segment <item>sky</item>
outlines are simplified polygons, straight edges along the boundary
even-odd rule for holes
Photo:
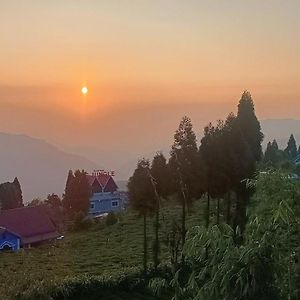
[[[172,136],[182,116],[189,115],[199,136],[205,123],[226,117],[230,111],[236,111],[236,105],[243,91],[248,90],[252,93],[259,118],[290,118],[299,119],[300,77],[300,0],[271,0],[259,1],[221,0],[194,1],[160,0],[122,0],[71,0],[0,0],[0,131],[25,134],[44,139],[66,150],[82,154],[100,163],[110,160],[120,165],[145,153],[168,148],[172,141]],[[85,84],[90,91],[85,97],[81,93],[81,88]]]

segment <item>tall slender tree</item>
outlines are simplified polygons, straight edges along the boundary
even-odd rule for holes
[[[154,267],[156,272],[159,264],[160,245],[159,240],[159,232],[160,222],[159,224],[160,213],[161,199],[166,198],[169,193],[170,172],[169,171],[166,159],[162,153],[158,152],[154,157],[152,162],[150,175],[155,194],[155,221],[154,225],[155,231],[155,238],[153,248],[153,253]]]
[[[251,94],[246,90],[242,95],[238,105],[237,122],[240,129],[243,135],[249,146],[249,148],[252,153],[255,162],[257,162],[261,159],[262,153],[262,148],[261,144],[264,136],[261,130],[260,122],[258,120],[255,113],[254,103]]]
[[[154,208],[155,195],[151,179],[149,175],[150,165],[149,160],[143,159],[138,162],[137,167],[132,175],[129,180],[128,185],[128,192],[130,204],[132,208],[138,211],[139,215],[143,217],[143,265],[144,273],[147,274],[148,247],[147,230],[147,216],[153,212]]]
[[[293,134],[291,134],[290,138],[289,138],[287,146],[285,150],[284,150],[287,154],[290,159],[294,159],[297,155],[297,148],[296,141]]]
[[[251,95],[247,90],[242,95],[242,96],[238,105],[238,111],[236,121],[237,128],[241,133],[243,139],[240,139],[241,145],[246,143],[248,147],[243,147],[245,151],[242,153],[243,159],[247,159],[247,165],[242,172],[245,177],[240,182],[236,188],[236,198],[237,198],[235,219],[234,226],[239,226],[242,232],[244,230],[246,221],[246,208],[249,202],[250,197],[253,191],[249,189],[246,180],[255,177],[256,163],[261,159],[262,153],[262,148],[261,144],[263,139],[263,135],[261,131],[261,127],[255,113],[254,104]]]
[[[178,128],[175,133],[174,138],[174,142],[170,154],[169,165],[173,175],[173,189],[179,197],[182,208],[181,232],[182,234],[182,248],[185,242],[186,232],[186,215],[187,209],[196,193],[197,189],[197,166],[198,154],[196,136],[193,130],[191,119],[185,116],[181,121]]]

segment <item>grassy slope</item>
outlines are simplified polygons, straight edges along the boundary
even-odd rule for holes
[[[37,282],[43,282],[48,283],[52,281],[56,282],[66,278],[81,275],[95,275],[112,276],[120,274],[130,269],[135,268],[139,269],[142,265],[142,241],[143,235],[142,220],[138,218],[134,212],[130,211],[121,215],[118,223],[108,227],[104,227],[99,224],[93,225],[90,229],[78,232],[68,233],[63,241],[58,241],[51,245],[45,245],[41,247],[24,251],[17,253],[0,253],[0,293],[3,300],[9,294],[15,290],[25,290],[29,288]],[[203,218],[203,202],[196,204],[193,208],[193,213],[187,218],[188,226],[199,224]],[[180,207],[175,203],[170,203],[163,211],[163,216],[165,220],[177,219],[180,223]],[[151,242],[153,241],[153,222],[149,217],[148,235],[149,233],[149,261],[152,260]],[[168,261],[168,253],[166,246],[162,245],[161,255],[164,261]]]

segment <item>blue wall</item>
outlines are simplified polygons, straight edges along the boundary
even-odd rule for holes
[[[0,234],[0,251],[2,251],[4,246],[6,245],[12,247],[12,250],[15,251],[19,250],[20,248],[20,238],[7,230],[1,233]]]
[[[104,193],[94,193],[92,197],[90,199],[90,205],[89,214],[95,215],[103,213],[107,213],[112,211],[114,212],[118,212],[122,210],[123,205],[122,200],[120,197],[119,193],[114,193],[106,192],[108,193],[102,192]],[[113,206],[113,203],[118,203],[118,206]]]

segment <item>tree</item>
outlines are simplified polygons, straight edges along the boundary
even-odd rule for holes
[[[15,195],[16,207],[21,207],[25,206],[23,204],[23,199],[21,186],[17,177],[16,176],[13,182],[13,183],[15,187]]]
[[[17,178],[15,178],[13,182],[8,182],[0,184],[0,208],[3,210],[18,208],[23,206],[23,200],[21,187],[19,182]]]
[[[264,136],[263,135],[260,124],[256,116],[254,107],[254,103],[252,99],[251,94],[246,90],[242,95],[242,96],[239,102],[238,107],[237,119],[238,125],[244,137],[248,144],[253,156],[254,161],[258,162],[261,158],[262,154],[262,148],[261,144]]]
[[[149,160],[143,159],[138,162],[137,167],[132,175],[129,180],[128,185],[128,190],[129,202],[132,208],[139,212],[139,215],[143,217],[143,254],[143,262],[144,272],[146,275],[147,269],[147,258],[148,256],[147,251],[148,247],[147,232],[147,216],[153,212],[154,208],[154,203],[155,195],[152,184],[151,179],[149,175],[150,167]]]
[[[297,147],[295,139],[293,134],[291,134],[291,135],[288,142],[286,149],[284,150],[287,154],[292,161],[297,155]]]
[[[38,198],[34,198],[29,202],[28,201],[27,206],[32,207],[40,206],[44,205],[44,201],[42,199]]]
[[[63,204],[68,214],[73,215],[77,213],[81,213],[85,216],[88,212],[89,206],[89,201],[91,194],[91,190],[87,178],[85,170],[79,171],[81,170],[76,170],[75,172],[69,171],[68,177],[66,185],[64,198],[63,200]]]
[[[242,232],[244,230],[246,221],[246,208],[249,202],[250,197],[254,190],[248,188],[246,179],[250,179],[255,176],[256,164],[261,158],[262,154],[262,148],[261,144],[263,139],[263,135],[261,131],[261,126],[255,114],[254,104],[251,95],[247,90],[242,95],[242,96],[238,105],[238,111],[236,121],[237,128],[241,133],[242,137],[241,141],[241,145],[245,151],[239,153],[247,162],[247,166],[242,172],[245,176],[236,187],[235,191],[237,199],[235,221],[235,226],[239,226]],[[248,147],[243,144],[246,143]]]
[[[160,203],[162,198],[166,198],[169,193],[170,175],[166,159],[162,153],[158,152],[154,157],[152,162],[150,174],[155,194],[155,222],[154,226],[155,230],[155,239],[153,247],[153,251],[154,267],[157,272],[159,261],[160,246],[159,239],[159,231],[160,223],[159,225]]]
[[[278,151],[279,149],[278,144],[275,138],[272,143],[272,149],[273,147],[274,151]]]
[[[205,190],[207,194],[206,219],[206,227],[208,228],[210,220],[210,198],[217,198],[217,223],[219,223],[220,205],[219,200],[225,193],[228,189],[229,183],[229,179],[227,176],[225,168],[226,166],[225,148],[224,129],[224,122],[219,121],[215,128],[211,123],[204,128],[204,136],[201,141],[199,149],[199,153],[205,165],[206,177],[206,185]]]
[[[266,150],[264,154],[264,156],[263,160],[264,164],[265,164],[269,166],[275,167],[276,164],[278,160],[278,149],[277,142],[274,146],[274,143],[268,142]]]
[[[72,170],[69,170],[67,180],[66,182],[65,193],[63,196],[63,198],[62,203],[66,213],[70,213],[71,211],[71,202],[74,196],[73,193],[73,185],[74,175]]]
[[[197,191],[199,183],[197,179],[198,151],[197,147],[196,136],[193,130],[191,119],[185,116],[182,119],[174,135],[174,142],[170,154],[171,156],[169,162],[170,168],[173,175],[173,190],[179,197],[182,208],[182,248],[185,242],[186,230],[186,211]]]
[[[45,199],[45,204],[48,206],[52,208],[57,208],[61,207],[62,203],[62,202],[58,195],[57,195],[53,193],[52,194],[48,194],[46,201]]]

